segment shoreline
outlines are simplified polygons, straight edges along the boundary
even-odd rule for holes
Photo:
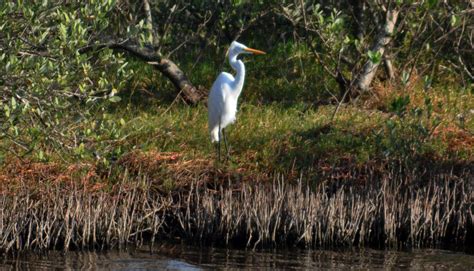
[[[295,182],[286,180],[283,175],[275,175],[272,181],[259,183],[243,182],[232,183],[231,179],[205,183],[193,182],[188,187],[165,193],[155,187],[153,181],[146,177],[131,177],[126,170],[112,187],[95,191],[80,183],[53,183],[37,188],[24,184],[13,194],[4,192],[0,194],[0,221],[2,228],[0,235],[0,251],[4,253],[37,250],[104,249],[124,246],[131,244],[139,245],[161,239],[179,238],[200,244],[254,248],[283,247],[328,248],[347,247],[414,248],[456,246],[463,247],[473,243],[474,235],[472,190],[474,174],[468,169],[458,174],[450,172],[424,173],[423,177],[394,166],[380,176],[375,173],[367,184],[362,185],[350,180],[331,181],[321,180],[315,185],[306,184],[301,177]]]

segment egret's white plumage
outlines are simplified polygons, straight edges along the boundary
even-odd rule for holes
[[[235,77],[229,73],[223,72],[218,76],[211,89],[208,99],[208,126],[211,138],[211,142],[219,142],[221,137],[222,131],[227,126],[235,121],[237,110],[237,102],[243,88],[245,77],[245,67],[243,62],[237,59],[237,56],[242,53],[265,54],[263,51],[255,50],[235,41],[231,45],[228,52],[229,62],[231,66],[236,72]]]

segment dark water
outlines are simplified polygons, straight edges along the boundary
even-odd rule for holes
[[[313,269],[382,269],[445,270],[474,270],[474,255],[450,251],[425,249],[406,252],[365,249],[339,251],[321,250],[266,250],[260,251],[210,248],[201,248],[193,246],[164,244],[155,246],[151,252],[150,247],[123,251],[91,252],[70,252],[64,254],[60,252],[49,252],[45,254],[28,254],[18,257],[0,258],[0,270],[26,270],[77,269],[100,270],[191,270],[214,269]]]

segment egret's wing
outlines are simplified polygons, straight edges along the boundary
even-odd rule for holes
[[[211,130],[215,127],[219,125],[220,118],[225,107],[226,96],[229,92],[230,84],[234,79],[232,75],[223,71],[218,77],[214,83],[211,89],[208,99],[208,118],[209,130]]]

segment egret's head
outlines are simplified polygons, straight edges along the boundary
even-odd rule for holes
[[[236,41],[233,41],[230,46],[227,52],[227,55],[231,58],[243,53],[250,54],[267,54],[264,52],[256,49],[250,48]]]

